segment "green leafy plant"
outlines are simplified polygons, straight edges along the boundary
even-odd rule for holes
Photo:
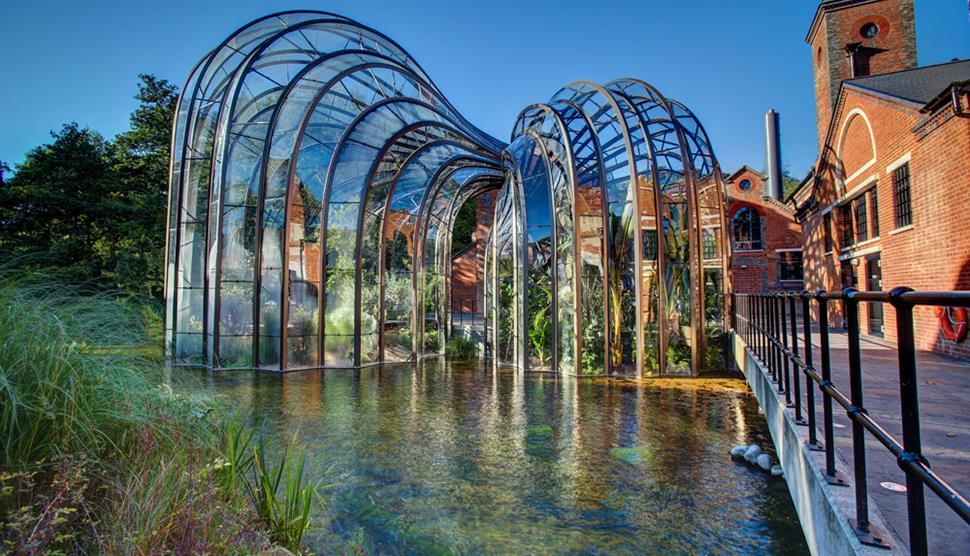
[[[267,447],[265,440],[261,439],[253,448],[252,481],[245,484],[257,514],[266,526],[270,540],[292,550],[299,550],[305,532],[310,528],[310,513],[314,497],[318,497],[320,486],[313,484],[307,484],[304,479],[305,454],[301,453],[295,461],[291,460],[288,446],[283,448],[280,463],[272,470],[266,458]]]
[[[551,355],[553,291],[550,282],[550,271],[551,259],[544,258],[536,262],[529,270],[528,291],[528,338],[531,349],[531,354],[539,360],[540,364],[545,364]]]
[[[446,347],[446,357],[454,359],[475,359],[478,355],[478,344],[473,340],[460,335],[456,335],[448,339]]]

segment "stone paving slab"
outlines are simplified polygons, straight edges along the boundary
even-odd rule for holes
[[[970,363],[927,352],[917,352],[917,359],[922,441],[924,453],[933,469],[965,497],[970,497]],[[895,349],[880,341],[868,341],[864,336],[861,345],[864,392],[864,405],[872,416],[901,442],[902,430],[897,355]],[[870,495],[902,543],[908,547],[908,525],[905,493],[895,492],[883,488],[880,483],[889,481],[905,486],[905,475],[899,468],[894,457],[871,434],[866,433],[868,484]],[[931,491],[925,489],[930,554],[966,555],[970,549],[970,527]],[[848,396],[849,384],[847,335],[839,328],[830,331],[830,349],[833,383]],[[838,470],[852,476],[851,422],[842,407],[834,402],[834,422],[845,426],[835,428],[836,447],[851,467]],[[823,439],[821,395],[816,391],[818,438]],[[813,332],[814,362],[819,366],[818,329]]]

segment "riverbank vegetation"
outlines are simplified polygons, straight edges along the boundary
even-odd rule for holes
[[[254,430],[241,425],[241,418],[209,396],[183,394],[170,388],[162,361],[159,314],[152,302],[97,290],[34,280],[8,270],[0,270],[0,497],[0,538],[3,552],[36,554],[47,553],[246,553],[270,550],[276,545],[299,551],[304,531],[308,530],[311,505],[319,503],[319,489],[303,476],[302,455],[269,456],[266,441],[254,438]]]

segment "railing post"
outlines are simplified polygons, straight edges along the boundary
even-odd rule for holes
[[[740,302],[741,306],[738,309],[743,323],[740,330],[741,336],[744,340],[747,345],[750,346],[750,342],[748,342],[747,327],[748,322],[747,313],[747,299],[743,294],[740,298]]]
[[[860,338],[859,302],[855,297],[858,292],[855,288],[845,288],[842,298],[848,331],[849,376],[850,386],[850,404],[848,414],[852,422],[853,461],[856,505],[856,533],[863,544],[888,548],[888,544],[873,530],[869,518],[866,450],[865,445],[865,429],[859,420],[860,416],[867,414],[864,404]]]
[[[801,405],[801,394],[799,368],[795,360],[798,356],[798,347],[797,324],[795,294],[790,292],[787,297],[789,304],[791,344],[792,366],[792,377],[793,394],[795,406],[795,422],[799,424],[803,424]]]
[[[824,296],[828,293],[820,289],[816,294],[819,307],[820,348],[821,358],[821,374],[822,380],[819,384],[823,399],[823,428],[826,468],[826,479],[829,484],[844,486],[848,485],[838,476],[835,466],[835,454],[834,431],[832,398],[826,389],[832,387],[828,319],[828,299]]]
[[[864,428],[856,419],[856,415],[864,413],[861,366],[860,332],[859,328],[858,301],[853,297],[858,291],[853,288],[847,288],[843,291],[842,302],[848,329],[848,346],[850,397],[851,405],[847,412],[852,422],[852,435],[854,474],[856,505],[856,527],[863,532],[869,532],[869,523],[867,485],[867,473]]]
[[[730,294],[731,312],[730,316],[731,320],[731,328],[737,332],[737,308],[735,295],[733,292]]]
[[[921,440],[919,416],[919,403],[913,319],[913,307],[902,298],[902,294],[913,290],[903,287],[897,287],[889,292],[891,303],[895,310],[897,333],[897,350],[898,354],[904,453],[899,456],[898,462],[906,477],[910,553],[920,556],[928,554],[924,491],[922,482],[908,464],[913,460],[924,460],[921,450]]]
[[[757,294],[753,294],[752,300],[753,304],[755,348],[755,352],[758,358],[763,362],[762,345],[762,331],[761,333],[762,317],[761,305],[762,299]]]
[[[779,377],[777,334],[777,306],[774,295],[770,292],[767,297],[769,314],[769,329],[770,368],[773,381],[777,384],[778,392],[782,392]]]
[[[790,376],[790,371],[791,359],[788,340],[788,326],[786,306],[786,294],[778,293],[779,317],[779,323],[780,333],[779,338],[780,342],[780,352],[783,360],[781,368],[783,381],[783,387],[785,394],[785,399],[787,407],[792,407]]]
[[[765,298],[759,294],[755,299],[758,313],[757,320],[758,326],[757,330],[758,334],[758,358],[763,363],[767,364],[765,356]]]
[[[768,339],[768,329],[769,317],[767,299],[763,293],[761,296],[761,331],[762,341],[761,339],[762,361],[767,368],[769,365],[770,353],[768,348],[769,344]]]
[[[806,382],[806,404],[808,415],[809,441],[809,448],[815,450],[821,449],[817,439],[817,432],[815,398],[815,382],[809,374],[809,370],[814,372],[811,324],[811,294],[804,290],[801,294],[802,302],[802,314],[804,337],[805,367],[804,371]]]

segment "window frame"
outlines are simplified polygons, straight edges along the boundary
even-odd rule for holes
[[[868,229],[867,204],[867,195],[861,195],[852,201],[852,210],[854,222],[855,240],[856,244],[869,240]]]
[[[911,173],[908,160],[892,170],[894,220],[895,228],[900,229],[913,224],[912,219]]]
[[[837,215],[838,237],[840,245],[840,249],[846,249],[854,245],[853,211],[851,205],[847,203],[837,206]]]
[[[779,251],[778,270],[779,281],[786,282],[804,281],[804,258],[802,250],[788,250],[784,251]],[[797,273],[790,274],[793,276],[797,274],[797,278],[786,277],[786,267],[790,270],[797,269]],[[790,257],[794,259],[797,255],[797,260],[785,260]]]
[[[732,225],[732,245],[735,251],[739,252],[750,251],[764,251],[764,227],[761,222],[763,218],[759,211],[755,208],[750,206],[743,206],[736,211],[731,219]],[[739,239],[739,219],[746,214],[751,214],[746,223],[748,227],[748,239]]]
[[[873,187],[868,195],[868,201],[870,206],[870,210],[872,225],[872,235],[874,239],[880,237],[879,215],[878,198],[878,194],[877,187]]]
[[[824,252],[827,253],[834,251],[834,242],[832,234],[832,212],[830,211],[823,214],[823,238]]]

